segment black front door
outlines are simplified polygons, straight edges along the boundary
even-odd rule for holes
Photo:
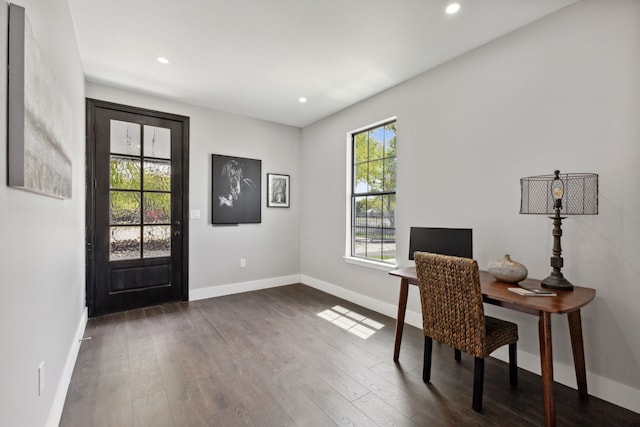
[[[88,99],[87,108],[87,301],[90,317],[175,300],[188,299],[187,269],[188,253],[188,231],[186,222],[188,205],[188,117],[180,116]]]

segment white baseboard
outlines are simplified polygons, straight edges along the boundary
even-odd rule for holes
[[[245,282],[194,289],[190,289],[189,294],[189,300],[193,301],[216,297],[252,291],[274,287],[288,285],[301,282],[301,275],[291,275],[287,276]]]
[[[587,381],[589,394],[640,414],[640,390],[636,389],[600,376],[587,372]],[[378,300],[306,275],[301,275],[301,282],[307,285],[333,295],[347,300],[393,318],[397,318],[397,305]],[[577,389],[574,366],[562,363],[554,362],[554,381],[572,388]],[[540,375],[540,360],[539,355],[518,350],[518,367],[533,373]],[[405,323],[422,329],[422,314],[407,309],[405,316]],[[508,351],[504,347],[492,353],[492,357],[508,362]]]
[[[640,390],[625,385],[587,371],[587,376],[588,394],[594,396],[635,412],[640,413]],[[554,361],[553,365],[554,375],[554,381],[577,390],[577,384],[574,366]],[[518,367],[539,375],[541,374],[540,359],[539,354],[534,354],[524,351],[518,350]],[[495,351],[491,356],[508,363],[508,351],[506,346]]]
[[[88,309],[85,307],[82,314],[66,360],[65,364],[54,398],[52,406],[50,410],[46,426],[49,427],[57,427],[60,422],[68,390],[79,351],[81,342],[85,332],[88,319]]]

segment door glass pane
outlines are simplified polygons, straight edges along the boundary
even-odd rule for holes
[[[115,120],[110,120],[110,151],[113,153],[141,156],[141,127],[139,124]]]
[[[144,241],[144,250],[143,257],[147,258],[169,256],[171,255],[171,239],[170,226],[147,226],[143,227]]]
[[[142,161],[138,160],[119,156],[112,155],[110,162],[110,188],[115,189],[132,189],[130,190],[140,189],[141,175],[140,166]]]
[[[162,223],[166,224],[171,222],[171,193],[150,193],[144,192],[144,224],[158,224]]]
[[[152,157],[170,159],[171,157],[171,133],[170,129],[144,125],[144,157]]]
[[[135,259],[140,258],[140,250],[141,244],[140,227],[127,227],[117,226],[115,227],[110,227],[110,261],[115,261],[129,259]]]
[[[152,160],[144,160],[144,190],[163,191],[171,191],[171,165],[170,161]]]
[[[141,209],[140,192],[110,191],[110,224],[115,225],[135,225],[140,224],[141,214]]]

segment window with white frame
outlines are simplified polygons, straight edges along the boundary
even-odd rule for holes
[[[351,213],[350,224],[350,257],[380,262],[393,265],[396,261],[395,219],[396,199],[396,121],[392,120],[351,134],[351,163],[350,167],[351,185],[350,209]]]

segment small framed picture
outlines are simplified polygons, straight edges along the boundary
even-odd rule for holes
[[[267,173],[267,207],[277,207],[286,208],[290,207],[290,175]]]

